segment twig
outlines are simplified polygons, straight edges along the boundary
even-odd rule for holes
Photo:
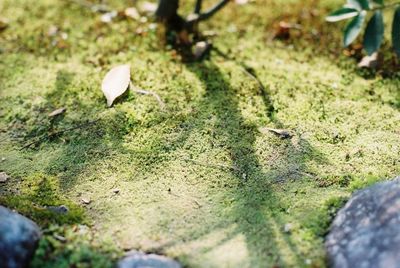
[[[206,20],[212,16],[225,6],[227,4],[231,1],[229,0],[221,0],[220,2],[205,12],[204,13],[200,13],[197,18],[196,18],[192,21],[188,21],[191,23],[198,23],[198,22]],[[196,11],[198,7],[196,5]],[[201,6],[201,3],[200,4]]]
[[[202,0],[197,0],[196,3],[194,11],[195,14],[199,14],[201,12],[202,4]]]
[[[47,139],[51,139],[52,138],[60,135],[66,133],[64,132],[72,131],[77,129],[81,129],[92,125],[99,121],[101,119],[97,119],[92,121],[91,121],[72,127],[55,132],[50,134],[44,135],[29,143],[20,148],[20,150],[22,150],[30,147],[31,146],[36,144]]]
[[[161,109],[164,110],[165,108],[165,104],[162,100],[160,96],[156,93],[151,91],[144,90],[133,85],[131,81],[130,84],[130,88],[133,92],[144,95],[150,95],[154,97],[157,101],[158,102]]]

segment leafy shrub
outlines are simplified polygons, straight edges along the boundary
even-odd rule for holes
[[[383,15],[383,9],[394,9],[394,17],[392,23],[392,41],[395,52],[400,58],[400,1],[389,3],[385,3],[384,0],[347,0],[346,4],[341,8],[328,15],[326,19],[329,22],[336,22],[348,19],[352,19],[351,20],[344,29],[344,46],[348,46],[355,41],[367,21],[367,17],[370,17],[366,26],[363,42],[363,46],[367,53],[370,55],[377,51],[380,47],[383,41],[385,29]]]

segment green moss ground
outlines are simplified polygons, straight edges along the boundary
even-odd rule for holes
[[[12,177],[8,182],[0,185],[0,203],[15,209],[39,222],[48,232],[33,263],[33,267],[43,267],[43,262],[60,267],[68,267],[68,261],[80,267],[108,267],[123,250],[134,249],[165,254],[190,267],[325,267],[323,240],[333,215],[352,191],[399,174],[400,132],[400,77],[390,63],[376,71],[357,70],[355,59],[343,56],[338,25],[326,25],[322,19],[327,12],[341,5],[341,1],[260,1],[244,6],[232,5],[202,28],[217,31],[214,43],[218,50],[230,55],[229,59],[214,51],[210,59],[200,63],[183,64],[172,50],[162,48],[148,22],[141,24],[133,20],[119,19],[109,25],[101,24],[98,15],[67,1],[2,0],[0,4],[0,15],[10,19],[10,27],[0,35],[0,169]],[[128,94],[112,108],[107,108],[100,87],[101,79],[112,65],[131,63],[133,83],[141,88],[157,92],[165,102],[167,109],[162,111],[153,97]],[[292,31],[292,38],[286,41],[271,40],[274,27],[281,20],[302,23],[302,31]],[[39,137],[93,121],[97,122],[41,141],[28,148],[20,148]],[[263,127],[290,129],[295,134],[292,139],[281,139],[271,133],[259,131]],[[62,204],[70,207],[70,214],[61,216],[42,208]],[[67,40],[46,35],[53,24],[69,35]],[[51,120],[46,114],[60,107],[67,107],[67,113]],[[94,236],[81,236],[76,224],[87,224]],[[264,90],[243,68],[251,69],[265,86]],[[385,44],[385,63],[396,61]],[[129,4],[115,0],[108,3],[117,10]],[[54,234],[63,234],[69,243],[54,241]],[[90,204],[82,205],[81,198],[90,198]],[[136,34],[138,28],[145,30],[145,34]],[[289,233],[284,230],[287,224],[291,226]]]

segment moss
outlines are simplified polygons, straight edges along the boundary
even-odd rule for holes
[[[11,19],[9,28],[0,33],[0,169],[12,178],[0,186],[0,202],[36,220],[45,228],[51,224],[69,223],[65,228],[73,228],[71,224],[88,222],[99,239],[111,237],[119,249],[135,249],[166,254],[191,267],[285,267],[324,266],[323,236],[342,198],[373,181],[387,179],[399,174],[399,80],[390,65],[368,72],[356,70],[356,60],[362,54],[346,57],[342,52],[340,26],[323,22],[324,15],[341,5],[343,1],[261,1],[239,6],[232,5],[221,12],[219,16],[201,26],[203,30],[212,29],[219,35],[213,39],[214,50],[204,63],[181,63],[179,53],[171,48],[161,48],[151,22],[142,22],[119,17],[110,24],[101,23],[99,15],[69,1],[44,0],[34,5],[28,0],[15,1],[5,0],[0,3],[1,15]],[[107,108],[99,86],[104,75],[112,66],[127,63],[132,65],[132,82],[137,86],[157,93],[166,104],[166,110],[161,110],[155,98],[127,92],[112,108]],[[76,254],[63,243],[53,246],[50,235],[42,242],[40,259],[55,266],[70,263],[86,266],[84,259],[97,251],[90,238],[82,237],[88,244]],[[293,30],[288,40],[272,40],[274,29],[281,20],[301,24],[302,31]],[[290,139],[282,139],[271,133],[258,131],[265,127],[288,129],[295,135]],[[70,215],[55,215],[42,207],[62,205],[70,207]],[[62,106],[68,110],[61,116],[49,118],[47,114]],[[122,9],[124,2],[109,0],[113,8]],[[52,25],[60,29],[56,36],[46,34]],[[189,11],[192,5],[190,1],[183,3],[182,11]],[[82,197],[90,198],[90,204],[79,204]],[[286,223],[294,227],[290,233],[284,232]],[[393,55],[387,52],[384,57],[393,63]],[[257,77],[263,87],[248,72]],[[29,148],[21,148],[33,142]]]
[[[329,232],[329,227],[337,212],[346,202],[348,198],[343,196],[339,197],[335,197],[329,198],[331,199],[326,200],[322,207],[317,210],[313,212],[305,219],[303,223],[305,227],[309,229],[312,233],[314,235],[318,237],[323,237]]]
[[[375,176],[369,175],[370,176],[361,177],[354,179],[349,186],[349,188],[353,191],[359,190],[365,188],[374,184],[382,180],[381,179],[381,178]]]
[[[44,226],[56,223],[60,224],[71,223],[79,223],[84,222],[84,209],[64,196],[60,190],[59,181],[56,177],[42,174],[34,174],[25,178],[18,184],[17,189],[8,189],[0,198],[0,204],[4,205],[12,209],[14,209]],[[60,206],[65,206],[69,209],[67,213],[54,211],[52,208],[58,207]]]
[[[30,264],[30,267],[38,267],[42,268],[53,267],[65,268],[70,267],[90,267],[109,268],[114,267],[115,260],[120,256],[120,252],[110,243],[102,242],[100,245],[96,240],[96,236],[92,233],[88,227],[81,225],[66,226],[62,227],[54,225],[50,225],[44,232],[43,236],[40,241],[34,257]]]

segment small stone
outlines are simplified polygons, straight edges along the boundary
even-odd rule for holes
[[[86,197],[82,197],[81,200],[82,203],[87,205],[91,203],[91,202],[90,198]]]
[[[139,19],[140,23],[142,23],[144,24],[148,22],[148,18],[144,16],[143,16]]]
[[[136,8],[134,7],[130,7],[125,9],[124,13],[126,17],[129,17],[135,20],[139,20],[140,19],[140,15]]]
[[[47,35],[50,36],[56,36],[59,30],[57,26],[53,25],[51,26],[50,26],[47,32]]]
[[[117,268],[137,268],[141,267],[156,268],[180,268],[182,267],[179,263],[174,260],[167,257],[154,254],[146,254],[141,252],[133,251],[129,253],[128,252],[127,256],[120,260],[117,265]]]
[[[64,214],[68,213],[69,211],[68,207],[64,205],[59,205],[61,206],[51,206],[47,207],[47,209],[55,213]]]
[[[115,194],[118,194],[120,191],[120,189],[116,189],[118,188],[114,189],[111,191]]]
[[[3,183],[8,182],[6,181],[10,178],[9,177],[5,172],[0,172],[0,183]]]
[[[151,23],[150,25],[149,23],[148,29],[152,31],[156,30],[157,28],[157,24],[155,23]]]
[[[36,223],[27,218],[4,207],[0,206],[0,267],[28,267],[30,261],[38,245],[39,240],[41,236],[41,232]]]
[[[151,14],[155,13],[157,9],[157,4],[155,3],[149,2],[146,2],[142,3],[142,4],[140,8],[141,11],[145,13]]]
[[[212,45],[205,41],[200,41],[202,42],[197,42],[194,47],[193,56],[194,54],[195,59],[198,59],[196,60],[203,58],[208,51],[210,50],[211,46]]]
[[[100,17],[100,20],[104,23],[111,23],[113,19],[117,16],[118,13],[116,11],[113,11],[105,13]]]
[[[67,40],[68,38],[68,33],[64,32],[63,31],[60,35],[60,36],[63,40]]]
[[[284,225],[284,232],[286,233],[290,233],[293,228],[293,225],[290,223],[288,223]]]
[[[368,55],[362,58],[358,65],[359,68],[367,68],[372,69],[377,68],[379,59],[378,58],[378,54],[379,53],[375,52],[372,55]]]

